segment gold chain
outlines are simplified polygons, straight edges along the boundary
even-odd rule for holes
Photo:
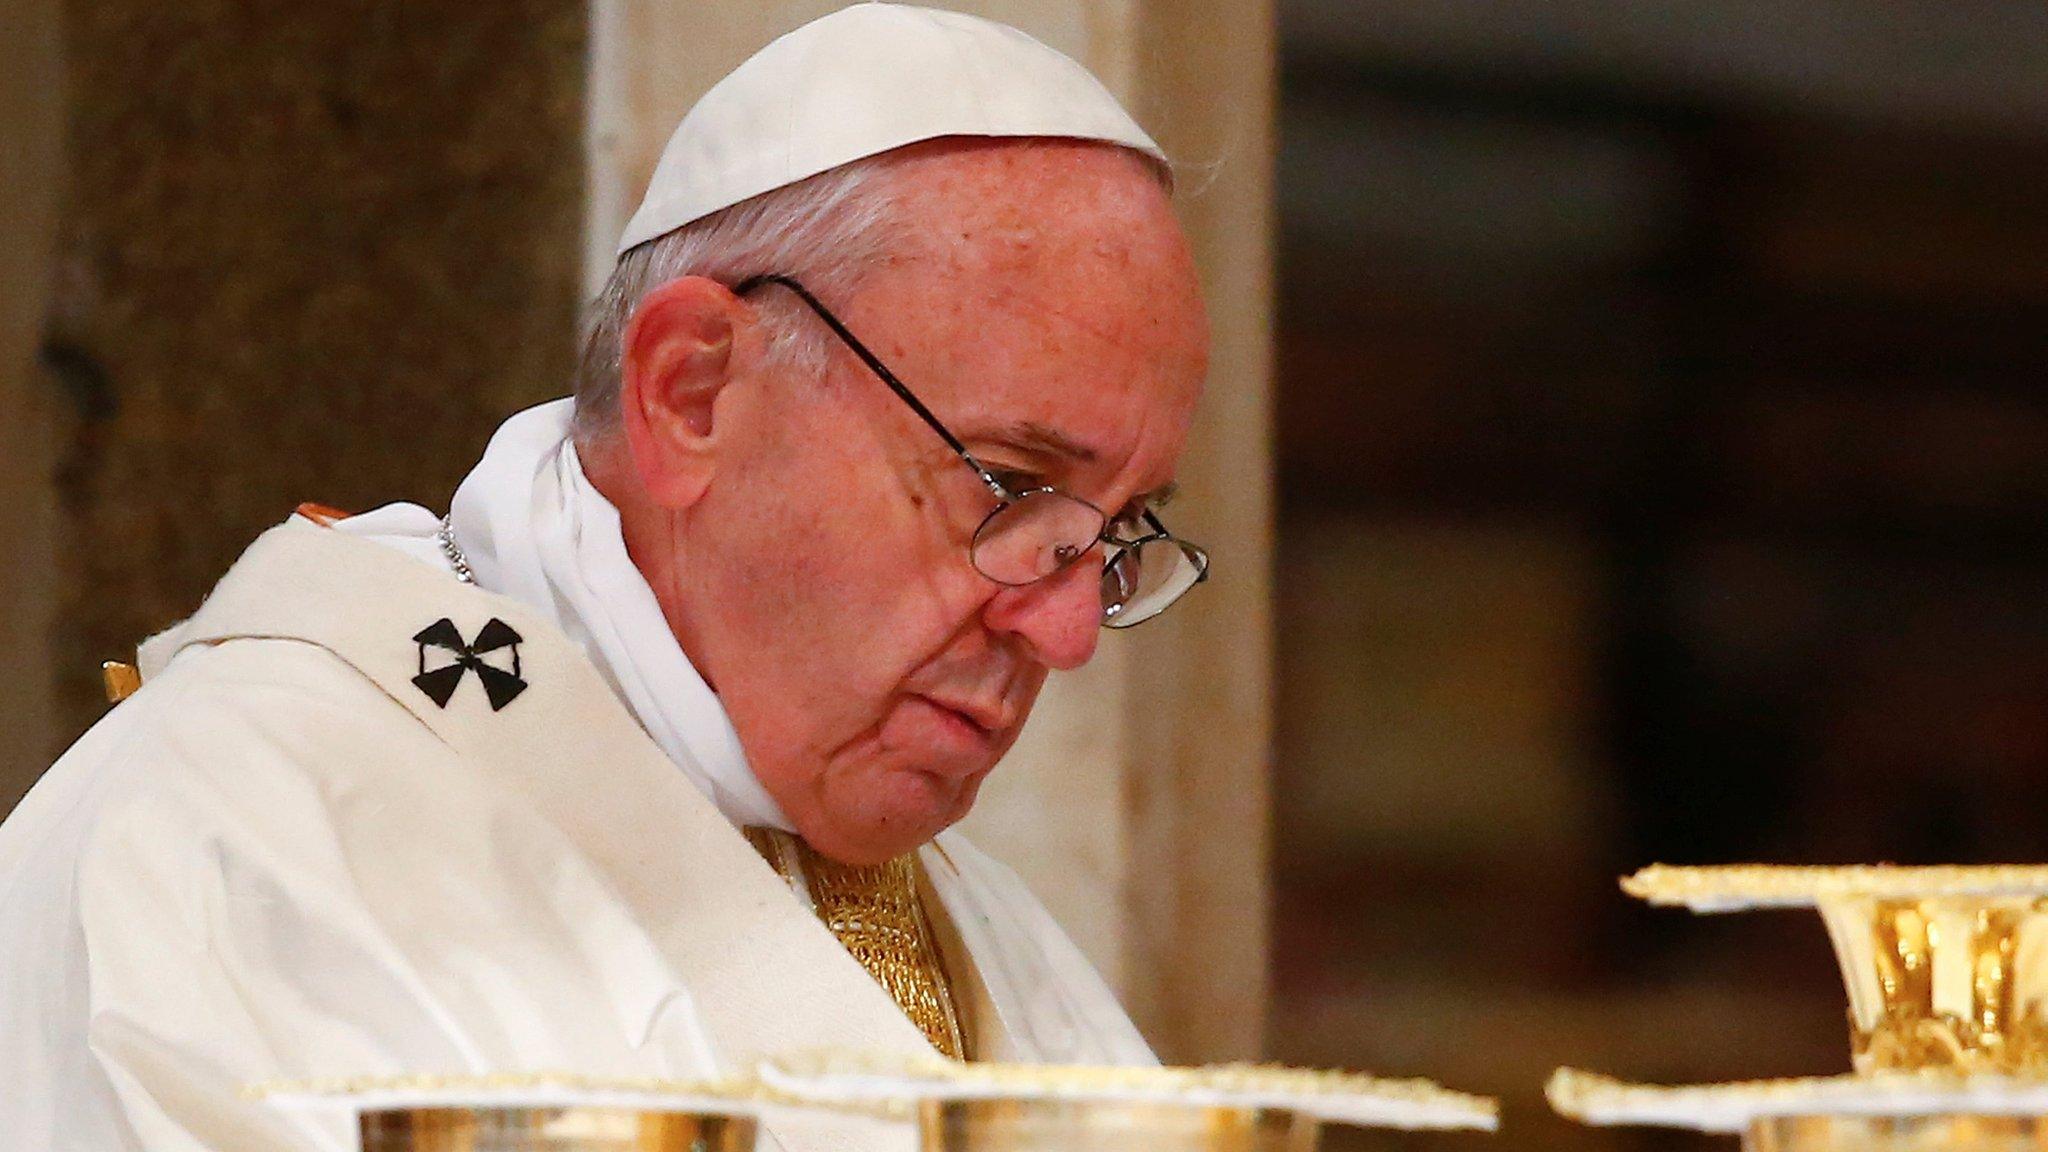
[[[972,1058],[932,924],[918,892],[918,864],[913,853],[876,865],[846,865],[822,856],[799,838],[773,829],[753,827],[745,830],[751,843],[801,895],[805,895],[826,927],[890,996],[940,1053],[959,1061]]]

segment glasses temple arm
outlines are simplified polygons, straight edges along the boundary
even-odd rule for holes
[[[794,278],[778,274],[764,274],[742,280],[733,289],[734,295],[743,296],[762,285],[772,283],[788,289],[804,302],[857,357],[903,401],[956,453],[973,466],[998,496],[1008,498],[1009,494],[981,463],[892,372],[875,354],[871,351],[821,302]]]

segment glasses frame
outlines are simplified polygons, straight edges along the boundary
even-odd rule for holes
[[[1007,509],[1029,497],[1048,494],[1072,501],[1097,513],[1103,525],[1092,542],[1105,544],[1103,575],[1107,578],[1126,555],[1135,555],[1140,547],[1164,540],[1177,546],[1197,571],[1194,581],[1155,611],[1123,623],[1117,618],[1130,601],[1103,607],[1103,627],[1130,627],[1155,617],[1209,577],[1209,556],[1204,548],[1174,536],[1149,507],[1138,514],[1150,532],[1130,540],[1110,533],[1116,521],[1092,502],[1047,485],[1013,493],[929,409],[852,331],[796,278],[785,274],[767,273],[741,279],[731,290],[741,298],[764,286],[775,285],[790,291],[811,310],[856,357],[920,418],[976,476],[998,502],[977,527],[970,546],[970,562],[984,579],[1005,587],[1025,587],[1061,573],[1087,553],[1085,549],[1060,563],[1057,568],[1031,580],[1013,583],[992,577],[972,560],[972,552],[990,523]]]

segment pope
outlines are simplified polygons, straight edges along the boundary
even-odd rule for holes
[[[1017,878],[951,831],[1022,726],[1048,673],[1088,662],[1102,631],[1152,617],[1205,577],[1208,559],[1161,518],[1206,369],[1205,320],[1163,153],[1086,70],[1013,29],[955,13],[863,3],[773,42],[709,92],[674,132],[588,323],[574,396],[511,417],[441,515],[404,503],[349,517],[310,505],[256,541],[192,617],[141,647],[142,686],[69,750],[0,829],[0,1151],[350,1148],[350,1132],[277,1114],[238,1093],[260,1080],[521,1070],[686,1077],[745,1072],[764,1056],[827,1048],[1008,1060],[1143,1064],[1153,1055],[1100,979]],[[778,1128],[784,1148],[862,1148],[867,1136]]]

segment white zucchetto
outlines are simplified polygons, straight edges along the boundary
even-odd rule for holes
[[[641,205],[623,231],[620,252],[728,207],[850,162],[918,142],[946,136],[1073,138],[1109,142],[1144,152],[1165,163],[1165,154],[1093,75],[1077,62],[1014,28],[967,14],[888,3],[860,3],[809,23],[770,43],[715,85],[686,115],[664,148]]]

